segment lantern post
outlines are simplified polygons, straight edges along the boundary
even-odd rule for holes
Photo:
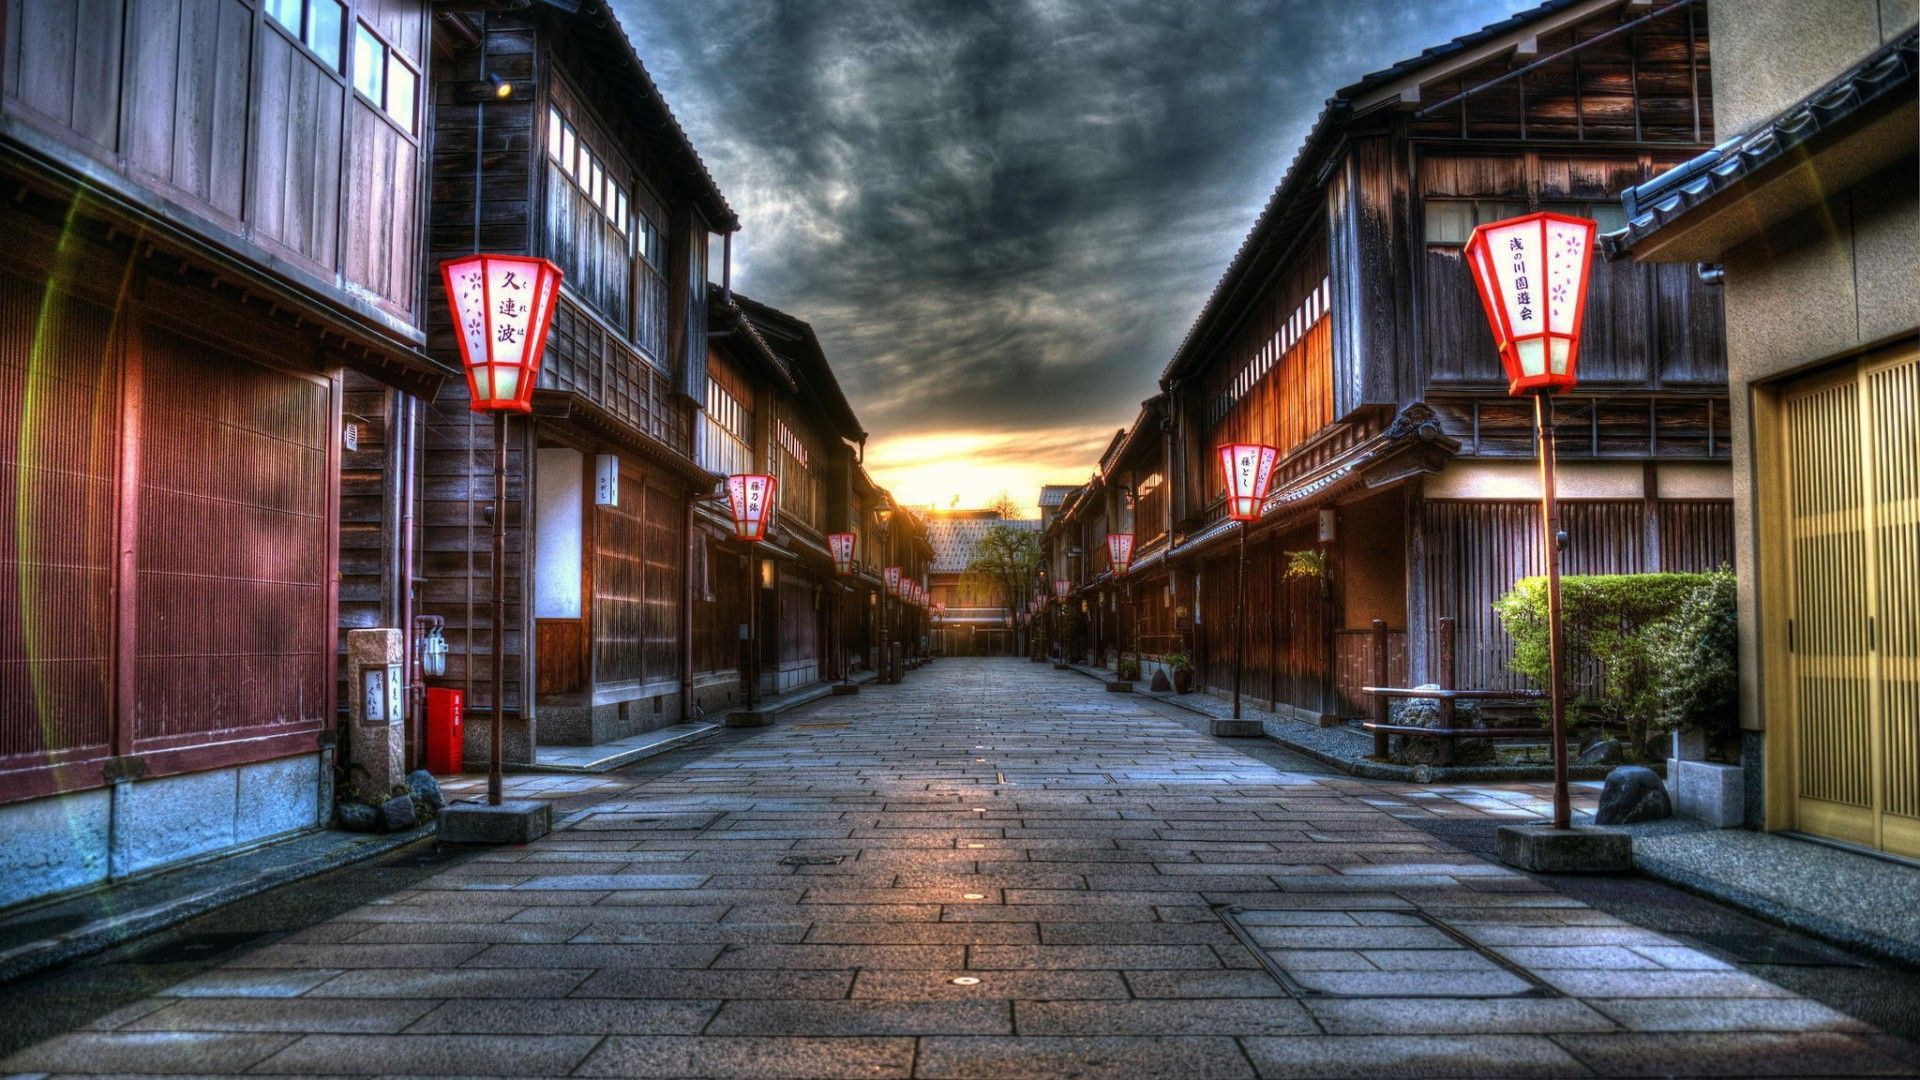
[[[1262,444],[1232,443],[1219,446],[1228,518],[1238,523],[1234,625],[1234,663],[1232,685],[1232,718],[1241,719],[1241,689],[1244,664],[1246,616],[1246,535],[1250,524],[1259,520],[1278,457],[1278,449]]]
[[[830,533],[827,538],[836,576],[842,579],[851,578],[853,571],[853,557],[857,539],[856,534],[849,532]],[[837,654],[842,671],[842,683],[851,683],[851,666],[847,658],[844,638],[847,619],[843,609],[836,620]]]
[[[777,510],[777,477],[768,474],[744,473],[727,477],[727,500],[737,540],[744,548],[747,609],[747,657],[743,669],[743,680],[746,684],[745,705],[750,712],[757,705],[759,655],[758,634],[758,559],[753,546],[764,539]]]
[[[1596,222],[1543,211],[1476,227],[1463,252],[1474,278],[1510,387],[1510,396],[1533,396],[1541,491],[1542,554],[1547,580],[1550,677],[1549,695],[1554,776],[1553,829],[1571,828],[1564,684],[1564,639],[1558,553],[1564,541],[1558,523],[1555,460],[1556,451],[1551,396],[1577,386],[1577,365]]]
[[[466,375],[470,411],[494,415],[494,495],[490,570],[492,579],[491,716],[489,739],[488,806],[502,804],[502,718],[505,700],[504,640],[506,635],[505,571],[506,469],[509,413],[531,413],[531,400],[562,275],[558,267],[544,259],[523,256],[476,253],[443,261],[440,267]]]
[[[1117,645],[1116,650],[1116,678],[1119,673],[1120,661],[1124,660],[1126,649],[1126,626],[1120,597],[1124,595],[1130,602],[1130,588],[1126,588],[1123,594],[1121,581],[1130,568],[1136,536],[1130,533],[1108,533],[1107,541],[1116,596],[1115,611]]]

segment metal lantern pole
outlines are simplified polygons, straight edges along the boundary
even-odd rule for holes
[[[505,569],[507,412],[497,410],[494,415],[494,504],[491,563],[492,589],[492,631],[491,654],[492,696],[489,742],[488,806],[500,806],[503,798],[503,748],[502,717],[505,699],[504,646],[506,620]]]
[[[1559,565],[1560,537],[1558,522],[1555,462],[1556,451],[1550,392],[1542,391],[1534,394],[1541,487],[1541,512],[1543,551],[1547,579],[1550,676],[1550,708],[1554,788],[1552,825],[1557,829],[1571,828],[1571,814],[1568,784],[1568,752],[1564,697],[1564,639]]]
[[[1232,692],[1232,717],[1236,720],[1241,719],[1241,692],[1245,645],[1245,610],[1246,544],[1247,524],[1243,522],[1237,532],[1236,598],[1234,627],[1235,647]]]

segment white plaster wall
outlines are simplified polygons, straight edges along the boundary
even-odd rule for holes
[[[582,535],[584,502],[583,455],[569,448],[542,448],[537,451],[535,504],[536,520],[534,556],[535,618],[581,618],[582,562]]]
[[[1460,460],[1450,463],[1439,476],[1426,478],[1423,492],[1428,499],[1536,500],[1541,496],[1537,461],[1484,461]],[[1556,488],[1560,499],[1637,499],[1645,497],[1643,469],[1639,462],[1561,462],[1556,472]],[[1727,465],[1713,466],[1726,473]]]

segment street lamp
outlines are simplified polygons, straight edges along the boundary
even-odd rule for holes
[[[746,473],[729,475],[727,479],[727,498],[736,538],[745,548],[746,588],[748,628],[747,640],[748,654],[744,670],[746,686],[746,707],[750,710],[756,706],[758,675],[758,595],[756,588],[755,558],[752,545],[763,540],[777,509],[777,478],[771,475]]]
[[[1512,396],[1533,395],[1541,486],[1541,519],[1548,592],[1551,732],[1555,782],[1553,828],[1568,829],[1571,825],[1563,677],[1564,653],[1560,584],[1554,432],[1550,397],[1577,385],[1577,363],[1596,222],[1544,211],[1478,226],[1463,249],[1493,333]]]
[[[847,578],[852,576],[854,554],[857,537],[853,532],[837,532],[828,534],[827,539],[836,577]],[[834,607],[836,614],[834,622],[835,630],[833,636],[839,664],[843,669],[843,683],[851,683],[851,666],[848,662],[846,644],[844,637],[847,619],[844,610],[844,602],[837,598]]]
[[[1119,595],[1124,595],[1130,605],[1131,589],[1116,580],[1126,575],[1131,565],[1136,537],[1130,532],[1107,534],[1107,542],[1112,573],[1116,579],[1115,587]],[[1120,659],[1124,659],[1127,640],[1123,608],[1117,599],[1115,607],[1118,643],[1117,654]],[[1121,665],[1117,659],[1116,664],[1116,676]]]
[[[441,271],[468,385],[470,411],[494,414],[494,506],[491,564],[492,586],[492,702],[489,753],[488,806],[499,806],[502,801],[502,715],[504,702],[506,462],[508,413],[528,413],[563,272],[544,258],[476,253],[443,261]]]
[[[1225,506],[1228,518],[1239,523],[1237,542],[1236,596],[1234,626],[1235,645],[1232,702],[1232,717],[1237,720],[1241,718],[1241,689],[1245,647],[1245,623],[1246,534],[1249,524],[1260,519],[1279,454],[1275,447],[1261,444],[1231,443],[1219,447],[1226,497]]]

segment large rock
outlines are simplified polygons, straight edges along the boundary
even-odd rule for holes
[[[1613,770],[1607,776],[1594,818],[1597,825],[1616,825],[1664,819],[1672,816],[1672,808],[1664,782],[1653,770],[1644,766],[1624,766]]]
[[[1618,765],[1624,760],[1624,750],[1618,739],[1608,738],[1597,741],[1580,752],[1576,760],[1577,765]]]
[[[414,827],[417,822],[417,815],[411,795],[397,795],[382,804],[379,810],[380,825],[383,830],[389,832],[403,831]]]
[[[374,830],[378,826],[379,812],[373,807],[359,802],[341,802],[337,808],[337,818],[341,828],[348,831],[367,832]]]
[[[1442,717],[1441,702],[1436,699],[1389,699],[1389,724],[1428,728],[1440,727]],[[1417,766],[1441,764],[1443,739],[1407,735],[1399,738],[1397,747],[1390,759],[1396,763]],[[1493,744],[1488,740],[1476,738],[1452,738],[1452,765],[1477,765],[1494,763],[1497,758]],[[1464,700],[1455,702],[1452,728],[1482,727],[1480,707],[1476,701]],[[1439,690],[1438,684],[1426,683],[1414,689]]]
[[[434,776],[425,769],[415,771],[407,775],[407,784],[410,794],[414,800],[433,812],[437,812],[445,806],[445,798]]]
[[[1172,688],[1165,669],[1156,669],[1149,687],[1156,692],[1167,692]]]

